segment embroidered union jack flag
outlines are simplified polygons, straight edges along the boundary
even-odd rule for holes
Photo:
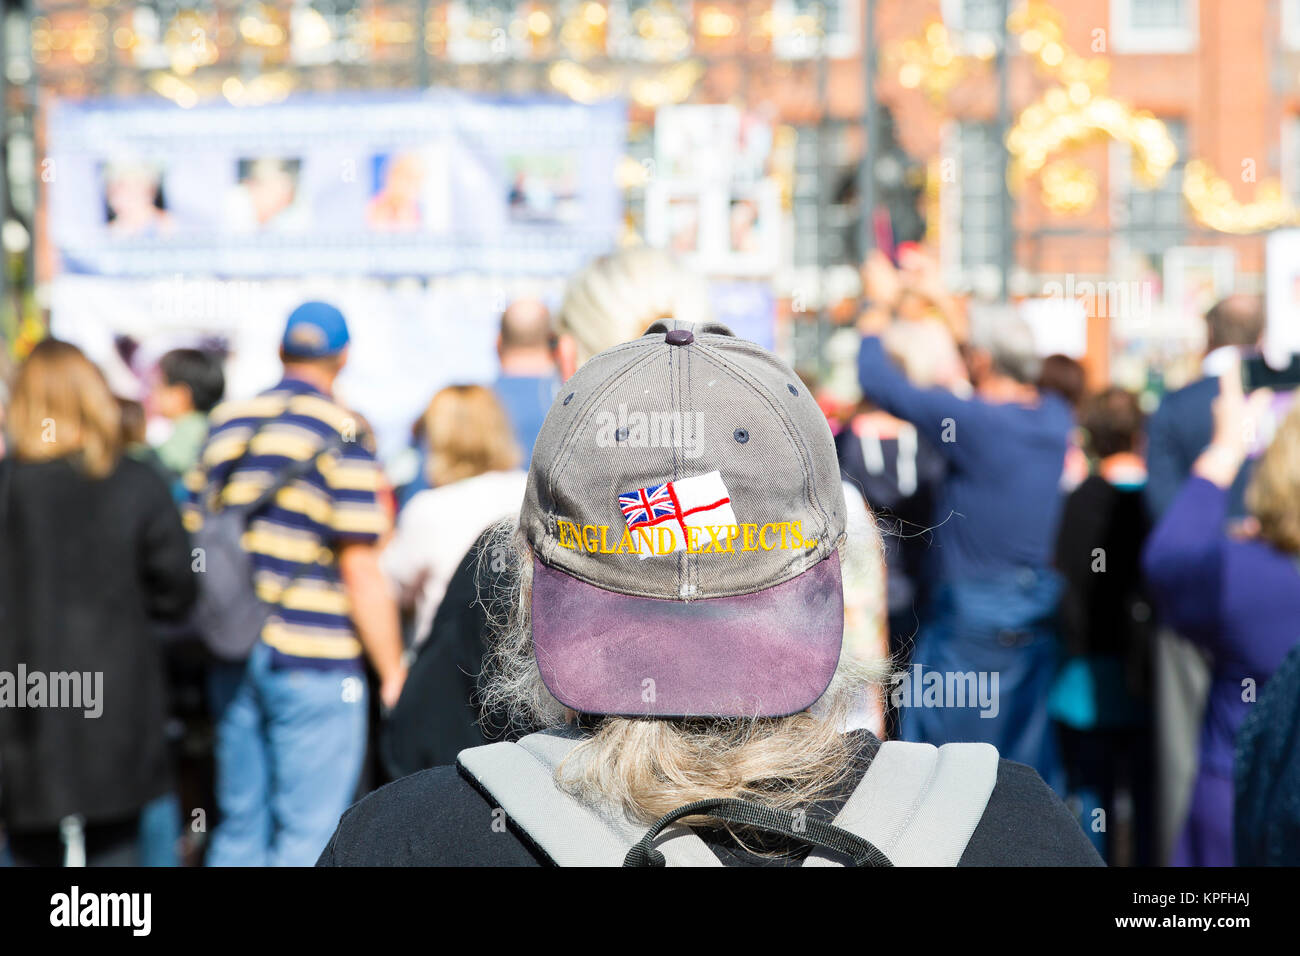
[[[673,533],[674,551],[686,549],[691,527],[703,528],[737,524],[730,497],[718,470],[707,474],[671,481],[618,495],[618,503],[630,530],[669,524]],[[703,540],[709,540],[707,533],[702,533]]]
[[[619,494],[619,504],[628,526],[632,529],[657,523],[657,519],[672,517],[676,514],[668,482],[624,494]]]

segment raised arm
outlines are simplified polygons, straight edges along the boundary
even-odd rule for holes
[[[864,395],[886,411],[915,425],[922,436],[949,458],[955,457],[963,445],[955,439],[962,419],[979,414],[979,404],[964,400],[941,388],[922,389],[912,385],[887,357],[879,338],[869,334],[862,341],[858,360],[859,381]]]

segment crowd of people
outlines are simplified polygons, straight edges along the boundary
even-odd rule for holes
[[[196,348],[164,354],[144,403],[122,401],[75,345],[47,338],[24,359],[7,394],[0,473],[0,673],[103,677],[94,720],[77,708],[0,701],[0,859],[17,864],[277,865],[431,863],[832,863],[1229,865],[1258,859],[1294,771],[1249,712],[1264,697],[1280,710],[1300,689],[1269,684],[1300,641],[1300,412],[1267,390],[1244,391],[1240,369],[1264,334],[1261,302],[1234,295],[1208,312],[1204,377],[1165,398],[1148,421],[1137,396],[1115,385],[1092,387],[1077,361],[1042,354],[1015,307],[969,304],[948,293],[922,249],[864,264],[857,406],[834,406],[778,359],[712,320],[707,284],[661,251],[637,247],[600,258],[573,277],[558,308],[521,298],[501,315],[498,379],[441,388],[413,425],[403,467],[381,465],[366,421],[335,389],[349,354],[348,320],[332,304],[307,301],[288,316],[280,348],[283,378],[255,396],[225,399],[221,357]],[[676,417],[660,442],[619,425],[611,439],[592,423],[620,407]],[[943,821],[907,811],[912,779],[946,799]],[[147,418],[171,423],[161,444],[145,441]],[[496,806],[511,818],[506,837],[487,823]]]

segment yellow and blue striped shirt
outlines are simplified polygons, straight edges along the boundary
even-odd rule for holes
[[[185,524],[192,532],[201,526],[204,508],[253,502],[286,465],[318,455],[316,466],[278,491],[271,503],[251,518],[243,541],[252,558],[256,592],[273,610],[260,638],[271,647],[273,667],[358,668],[362,649],[351,622],[349,602],[338,571],[337,548],[344,543],[376,541],[388,529],[389,518],[378,498],[382,477],[370,440],[357,419],[309,383],[287,377],[274,387],[252,399],[222,403],[210,416],[210,433],[197,467],[186,478]],[[319,454],[323,444],[339,439],[329,452]]]

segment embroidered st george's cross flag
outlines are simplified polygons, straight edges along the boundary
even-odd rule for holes
[[[656,554],[672,553],[686,548],[690,528],[720,527],[737,524],[729,495],[718,470],[706,474],[667,482],[618,495],[619,505],[629,529],[635,532],[639,529],[667,526],[673,531],[674,546],[668,551],[666,541],[661,549],[659,532],[655,532]],[[707,543],[710,539],[709,532],[702,530],[696,534],[698,539]],[[650,555],[643,550],[639,557],[643,559]]]

